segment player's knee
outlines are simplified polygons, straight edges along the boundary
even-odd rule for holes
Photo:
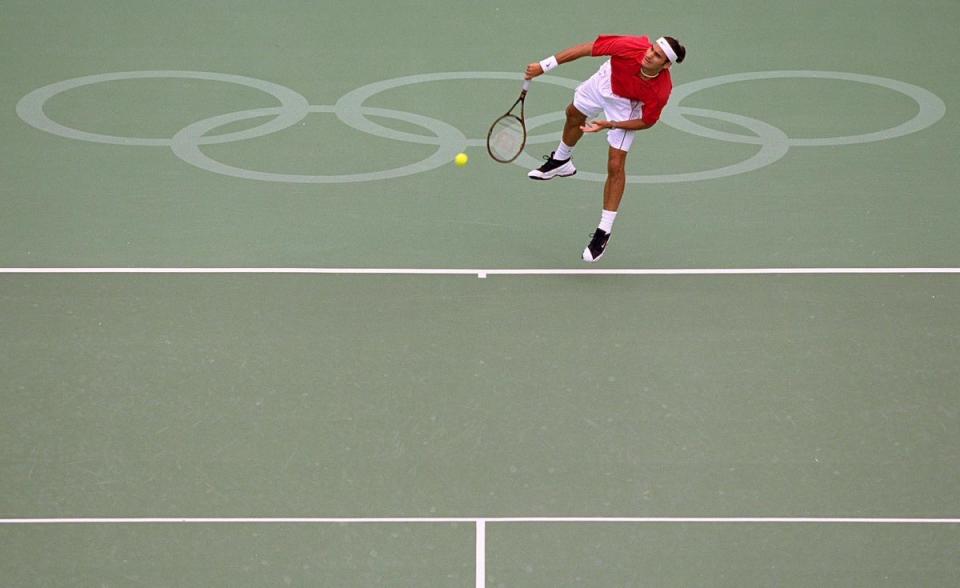
[[[582,114],[572,103],[567,106],[566,112],[566,116],[568,120],[576,121],[581,124],[586,121],[586,115]]]
[[[625,157],[617,157],[613,156],[608,158],[607,173],[611,176],[623,176],[625,173]]]

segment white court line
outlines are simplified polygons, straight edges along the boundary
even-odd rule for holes
[[[475,540],[475,584],[476,588],[485,588],[486,584],[486,567],[485,563],[486,541],[486,520],[482,519],[476,521]]]
[[[475,587],[482,588],[486,585],[486,523],[677,523],[700,524],[769,524],[773,523],[788,524],[916,524],[929,525],[960,524],[960,518],[874,518],[852,517],[452,517],[330,518],[308,517],[270,518],[66,518],[0,519],[0,525],[129,524],[206,524],[329,523],[345,524],[354,523],[472,523],[475,527]]]
[[[348,268],[222,267],[86,267],[43,267],[0,268],[0,274],[322,274],[345,275],[474,275],[480,278],[495,275],[531,276],[536,275],[695,275],[699,276],[720,275],[788,275],[792,274],[811,275],[856,274],[960,274],[960,267],[912,267],[890,268],[875,267],[845,268],[662,268],[640,269],[631,268],[611,269],[583,269],[563,268],[543,269],[537,268],[519,269],[503,268],[499,269],[465,268]]]
[[[464,523],[478,524],[483,523],[635,523],[710,524],[926,524],[931,525],[960,524],[960,518],[822,517],[364,517],[358,518],[332,517],[109,517],[105,518],[82,517],[78,518],[10,518],[0,519],[0,524],[13,525],[88,524],[388,524],[392,523],[413,524],[429,523],[433,524]]]

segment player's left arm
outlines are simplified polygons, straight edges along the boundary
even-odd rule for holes
[[[606,129],[621,129],[631,131],[645,130],[653,126],[653,124],[648,123],[642,119],[632,119],[620,121],[611,121],[602,119],[598,119],[581,126],[581,130],[588,133],[597,132]]]
[[[570,47],[540,62],[531,63],[526,67],[525,74],[525,79],[531,79],[545,73],[561,64],[570,62],[587,56],[591,56],[593,51],[594,42],[589,42]]]

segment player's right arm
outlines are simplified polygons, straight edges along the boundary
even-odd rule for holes
[[[583,57],[592,55],[594,42],[591,41],[568,48],[542,61],[529,64],[526,69],[525,74],[525,79],[531,79],[545,73],[544,66],[545,62],[549,64],[550,60],[555,59],[557,64],[552,67],[560,64],[569,62]],[[548,70],[553,68],[548,65]]]

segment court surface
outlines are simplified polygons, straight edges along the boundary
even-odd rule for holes
[[[0,20],[0,132],[0,585],[16,586],[947,586],[960,578],[960,167],[960,72],[953,66],[960,12],[956,2],[707,2],[626,10],[621,3],[422,2],[110,2],[7,2]],[[630,179],[607,256],[589,267],[578,258],[599,217],[606,147],[603,135],[587,135],[576,148],[577,177],[531,183],[525,171],[555,147],[571,90],[602,63],[583,58],[534,81],[526,104],[531,139],[518,165],[495,164],[482,147],[487,125],[513,103],[525,64],[610,32],[677,36],[688,48],[688,59],[674,68],[675,95],[660,124],[638,136],[627,163]],[[460,150],[471,156],[464,169],[451,163]]]

